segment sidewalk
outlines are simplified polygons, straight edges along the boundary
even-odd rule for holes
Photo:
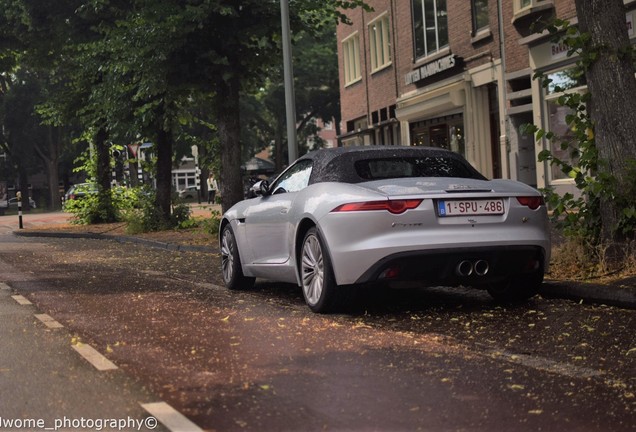
[[[122,243],[131,242],[147,246],[177,251],[190,252],[219,253],[215,242],[210,242],[206,245],[193,245],[191,239],[186,235],[173,235],[168,237],[159,235],[141,235],[129,236],[88,227],[84,232],[68,232],[51,229],[51,227],[67,225],[70,218],[67,213],[57,212],[53,213],[38,213],[23,215],[23,230],[18,229],[17,216],[0,216],[0,233],[10,231],[19,236],[107,239],[117,241]],[[631,309],[636,309],[636,275],[606,283],[586,281],[551,280],[548,275],[539,293],[546,298],[562,298],[587,303],[604,304]],[[219,205],[191,204],[194,216],[209,216],[212,210],[221,210]]]

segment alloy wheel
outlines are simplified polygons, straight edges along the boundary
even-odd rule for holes
[[[324,286],[324,269],[322,248],[318,239],[315,235],[309,235],[306,239],[303,245],[301,271],[302,269],[302,281],[303,289],[307,303],[311,305],[316,305],[320,299]]]
[[[229,229],[225,229],[223,232],[221,248],[222,270],[225,282],[230,282],[234,275],[234,259],[235,241],[231,232]]]

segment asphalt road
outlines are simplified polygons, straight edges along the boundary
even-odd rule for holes
[[[112,361],[130,394],[122,406],[138,409],[140,401],[164,401],[204,430],[305,431],[309,430],[386,431],[476,431],[509,430],[629,431],[636,429],[636,311],[537,297],[522,306],[499,306],[481,291],[442,288],[398,291],[368,290],[358,309],[349,314],[321,316],[308,312],[296,287],[263,283],[247,292],[229,292],[220,286],[217,257],[210,254],[174,252],[100,240],[18,238],[7,233],[0,236],[0,281],[8,286],[0,304],[18,309],[8,299],[18,293],[32,302],[17,329],[2,334],[0,414],[14,405],[12,401],[39,397],[39,386],[56,367],[52,350],[71,357],[61,362],[82,369],[86,360],[75,356],[74,342],[89,345]],[[82,397],[63,403],[52,397],[46,416],[61,416],[81,412]],[[19,363],[28,364],[38,358],[26,382],[6,380],[5,369]],[[67,336],[59,337],[55,330],[43,330],[31,314],[45,313],[63,325]],[[107,401],[121,393],[115,382],[112,387],[100,390],[98,400]],[[39,416],[38,405],[19,404],[22,416]],[[20,347],[44,343],[53,347],[35,354]],[[56,377],[48,386],[55,389],[65,386],[64,377]]]

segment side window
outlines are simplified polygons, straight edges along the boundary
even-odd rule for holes
[[[273,184],[271,189],[273,194],[276,194],[290,192],[297,192],[308,186],[312,168],[312,160],[304,160],[298,162],[288,170]]]

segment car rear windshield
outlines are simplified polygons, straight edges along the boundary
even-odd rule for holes
[[[425,157],[397,158],[386,158],[359,160],[355,162],[355,168],[358,175],[365,180],[372,180],[392,178],[419,177],[447,177],[470,178],[481,178],[476,172],[460,160],[452,158],[439,156],[429,156]]]

